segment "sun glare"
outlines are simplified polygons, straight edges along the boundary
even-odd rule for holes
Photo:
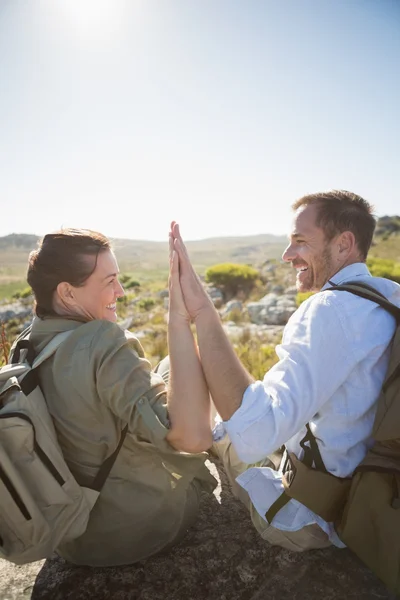
[[[116,36],[121,31],[123,24],[127,6],[126,0],[63,0],[62,5],[63,12],[70,25],[74,28],[76,35],[85,39],[89,39],[101,41],[105,41]]]

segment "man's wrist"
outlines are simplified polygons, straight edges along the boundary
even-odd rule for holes
[[[198,312],[193,319],[193,323],[198,327],[202,327],[206,326],[210,324],[221,323],[220,315],[211,303],[207,305],[200,310]]]

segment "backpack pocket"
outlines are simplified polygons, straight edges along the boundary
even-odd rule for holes
[[[291,498],[295,499],[320,516],[328,522],[333,522],[341,511],[346,500],[351,483],[351,479],[338,478],[327,472],[323,472],[311,467],[307,466],[292,453],[289,453],[288,467],[283,476],[283,485],[285,489],[285,494]]]
[[[48,557],[57,547],[61,540],[79,536],[83,533],[87,525],[90,509],[83,491],[66,468],[67,473],[61,473],[49,453],[44,451],[36,438],[34,425],[26,414],[4,413],[0,417],[0,556],[18,564]],[[55,447],[52,454],[58,453]]]
[[[400,484],[400,471],[390,472],[383,470],[361,470],[355,473],[349,496],[342,516],[336,527],[338,534],[345,544],[359,556],[382,580],[392,590],[400,593],[400,500],[399,496]]]

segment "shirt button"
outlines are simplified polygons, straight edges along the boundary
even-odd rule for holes
[[[142,405],[144,404],[144,399],[142,398],[140,398],[138,402],[141,406]]]

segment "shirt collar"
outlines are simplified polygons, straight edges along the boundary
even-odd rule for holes
[[[331,277],[329,281],[337,285],[340,285],[348,281],[352,281],[358,278],[372,277],[365,263],[354,263],[347,266],[342,269],[333,276]],[[322,287],[321,291],[331,288],[331,284],[328,282]]]

